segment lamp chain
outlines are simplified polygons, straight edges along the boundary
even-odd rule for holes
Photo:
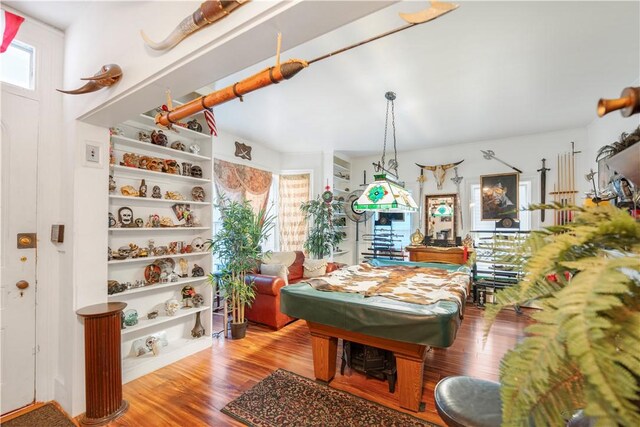
[[[386,111],[385,125],[384,134],[383,151],[381,161],[381,166],[383,169],[386,168],[385,158],[386,156],[386,150],[387,134],[388,124],[389,106],[390,100],[387,100]]]
[[[395,176],[398,177],[398,173],[397,169],[398,165],[397,158],[396,133],[395,121],[394,104],[394,100],[391,100],[392,125],[393,135],[394,160],[393,164],[389,164],[390,168],[393,168],[395,172]],[[386,136],[386,131],[385,134]]]

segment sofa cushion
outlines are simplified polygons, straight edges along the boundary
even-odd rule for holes
[[[260,267],[260,273],[264,275],[280,277],[285,281],[285,285],[288,285],[288,274],[289,274],[287,266],[283,264],[262,264]]]
[[[318,277],[322,276],[326,274],[327,266],[327,260],[319,259],[321,260],[315,260],[307,259],[304,263],[304,278],[311,278]]]
[[[297,256],[296,251],[290,251],[288,252],[272,252],[264,255],[262,261],[263,264],[281,264],[287,267],[291,266],[296,260]]]

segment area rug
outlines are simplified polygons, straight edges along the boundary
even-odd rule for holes
[[[339,426],[399,426],[421,426],[437,427],[437,426],[407,414],[391,409],[298,375],[280,368],[223,408],[222,412],[250,426],[261,427],[292,426],[316,426],[320,427]]]
[[[8,421],[2,423],[2,427],[32,427],[36,426],[57,427],[75,427],[75,424],[61,411],[54,405],[49,403],[48,403],[36,409],[26,413]]]

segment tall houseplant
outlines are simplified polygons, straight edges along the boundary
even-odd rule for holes
[[[527,328],[528,336],[503,358],[500,371],[503,425],[512,426],[528,425],[529,417],[534,417],[536,425],[563,425],[563,418],[580,408],[599,421],[599,425],[640,425],[640,290],[640,224],[624,211],[608,206],[587,208],[569,208],[578,213],[574,222],[532,233],[518,255],[526,258],[524,279],[515,287],[496,293],[497,304],[485,311],[486,334],[499,311],[509,306],[536,299],[542,308],[532,316],[537,322]],[[548,209],[560,206],[543,206]]]
[[[262,255],[261,244],[267,239],[269,232],[274,228],[274,217],[264,210],[255,213],[248,201],[239,202],[227,200],[223,195],[215,206],[221,213],[222,224],[221,228],[212,239],[208,241],[209,248],[218,258],[223,267],[222,273],[218,281],[231,309],[232,336],[235,330],[239,330],[239,338],[243,337],[246,329],[245,305],[251,305],[255,297],[255,290],[252,282],[247,283],[246,274],[254,269]],[[209,278],[212,284],[217,280],[212,273]]]
[[[327,255],[343,241],[345,236],[344,232],[338,230],[333,221],[333,214],[342,211],[343,203],[334,199],[327,203],[319,196],[314,200],[302,203],[301,209],[309,223],[309,232],[306,240],[303,246],[311,255],[318,259],[322,259],[326,255]]]

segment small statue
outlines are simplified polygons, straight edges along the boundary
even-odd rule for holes
[[[109,175],[109,192],[111,193],[115,191],[116,189],[116,184],[115,180],[112,175]]]
[[[151,138],[149,134],[147,132],[141,131],[138,133],[138,137],[139,141],[144,142],[151,142]]]
[[[199,186],[193,187],[193,188],[191,193],[193,201],[197,201],[201,202],[204,201],[205,197],[205,192],[203,188]]]
[[[153,310],[147,314],[147,318],[150,320],[157,318],[159,313],[158,310]]]
[[[161,131],[163,130],[154,130],[151,134],[151,142],[155,145],[163,146],[167,146],[168,142],[166,135]]]
[[[194,307],[197,308],[204,304],[204,298],[202,294],[196,293],[192,298],[192,302]]]
[[[152,196],[150,197],[157,199],[161,199],[162,197],[162,195],[161,190],[159,186],[155,185],[152,189]]]
[[[185,176],[191,176],[191,170],[192,164],[187,162],[183,162],[182,165],[182,175]]]
[[[203,176],[202,168],[199,166],[192,166],[191,169],[191,176],[197,178],[202,178]]]
[[[192,277],[203,277],[204,275],[204,269],[196,264],[194,264],[194,266],[192,270]]]
[[[114,215],[111,213],[109,213],[109,228],[112,228],[116,227],[117,223],[117,222]]]
[[[121,187],[120,191],[123,196],[132,197],[138,197],[139,193],[133,186],[129,185],[124,185],[126,186]]]
[[[131,208],[127,207],[121,207],[118,211],[118,220],[122,227],[129,228],[136,227],[133,216],[133,212]]]
[[[195,119],[194,119],[187,122],[187,128],[196,132],[202,132],[202,125]]]
[[[192,298],[194,294],[195,296],[195,291],[193,287],[188,285],[187,285],[182,288],[181,293],[183,305],[183,308],[191,308],[192,306]]]
[[[144,226],[144,222],[142,218],[136,218],[134,222],[137,228],[143,228]]]
[[[180,267],[181,273],[181,277],[184,278],[188,277],[188,261],[184,258],[180,258],[178,262]]]
[[[185,144],[179,141],[176,141],[172,143],[170,147],[173,149],[184,152],[186,149],[186,148]]]
[[[192,154],[198,154],[200,150],[200,146],[196,144],[193,144],[189,146],[189,149]]]
[[[147,186],[145,180],[146,179],[142,179],[141,184],[139,188],[139,197],[147,197]]]

